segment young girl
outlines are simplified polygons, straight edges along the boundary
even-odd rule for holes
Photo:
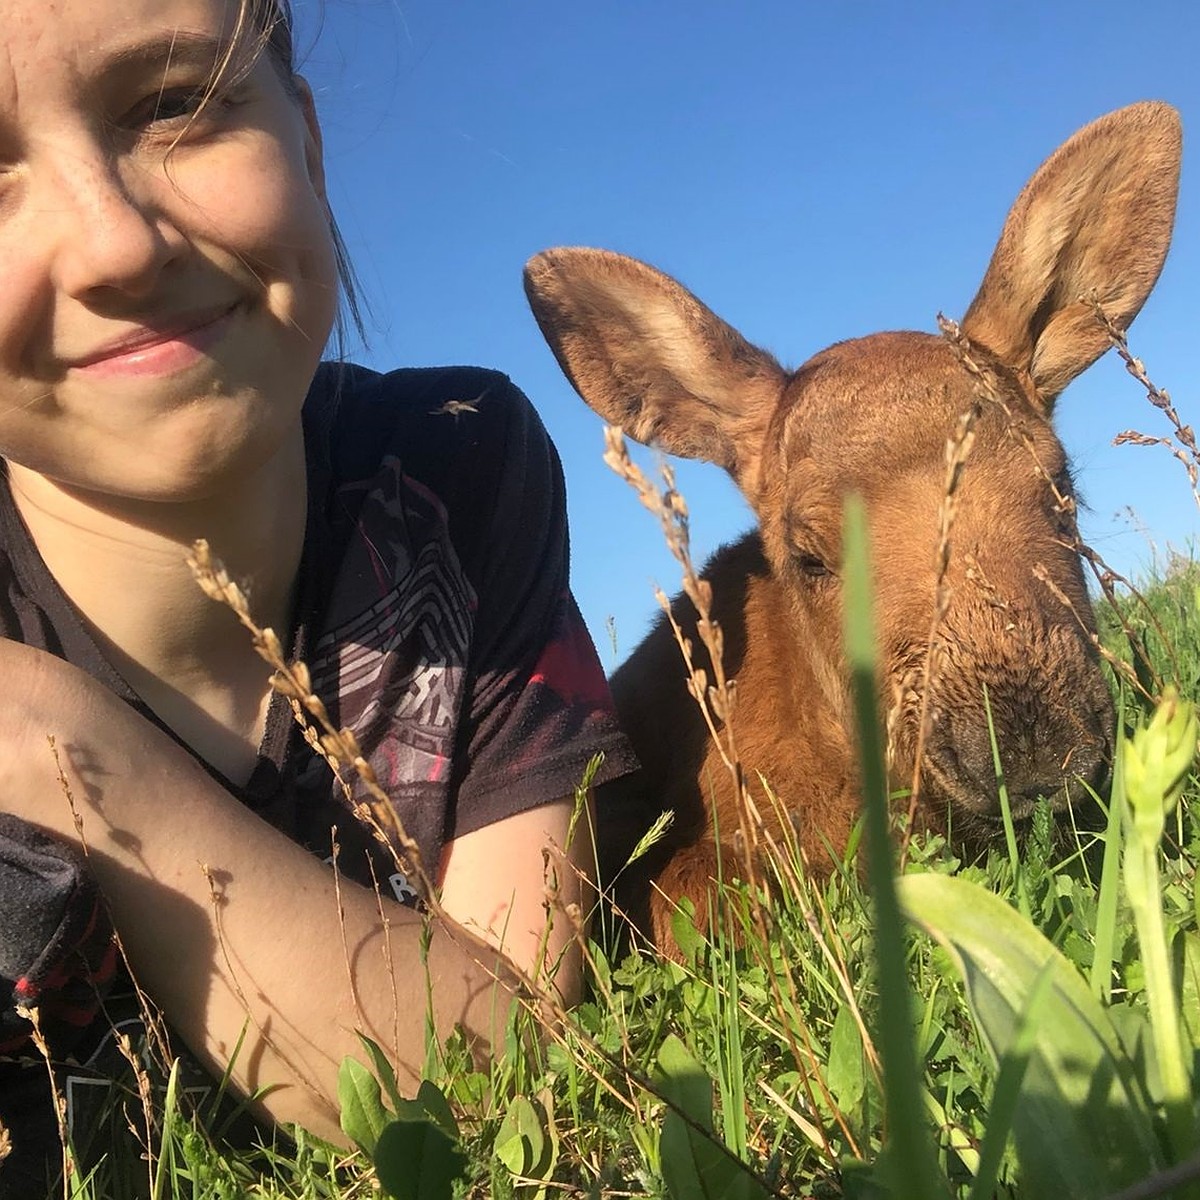
[[[0,1025],[0,1112],[16,1150],[0,1168],[0,1188],[21,1196],[57,1140],[45,1066],[33,1054],[16,1003],[42,1014],[77,1140],[87,1133],[77,1105],[117,1057],[112,1031],[127,1015],[119,982],[97,1016],[97,995],[114,968],[102,916],[108,910],[138,982],[201,1064],[262,1095],[263,1111],[337,1139],[336,1070],[362,1030],[395,1052],[403,1081],[420,1078],[427,983],[441,1035],[459,1025],[485,1045],[505,1019],[515,980],[570,947],[570,923],[559,915],[542,949],[547,908],[582,902],[591,846],[582,821],[548,907],[542,849],[567,845],[576,787],[595,752],[606,752],[603,779],[633,766],[611,714],[603,677],[567,588],[567,545],[560,465],[527,401],[502,375],[474,369],[410,370],[384,375],[319,361],[337,311],[339,252],[325,198],[320,134],[309,90],[295,73],[285,0],[0,0],[0,681],[0,970],[14,993]],[[335,724],[351,728],[435,882],[448,920],[435,923],[425,959],[413,882],[356,818],[326,762],[309,747],[234,614],[202,594],[184,559],[203,537],[247,591],[254,620],[277,631],[289,656],[303,659]],[[579,964],[567,953],[554,981],[568,1003],[579,985]]]

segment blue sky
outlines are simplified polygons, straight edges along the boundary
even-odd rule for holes
[[[743,333],[793,367],[830,342],[883,329],[934,329],[937,311],[960,317],[975,292],[1012,199],[1039,163],[1077,128],[1104,112],[1141,98],[1163,98],[1180,108],[1185,128],[1184,170],[1174,245],[1162,278],[1130,336],[1156,383],[1170,390],[1185,421],[1200,422],[1200,7],[1189,0],[945,4],[754,0],[296,0],[301,45],[323,120],[333,201],[370,306],[370,344],[353,355],[374,366],[479,363],[504,369],[531,395],[562,454],[569,492],[575,592],[607,666],[614,665],[609,618],[622,656],[640,639],[656,609],[650,581],[676,591],[678,574],[649,515],[602,462],[602,427],[561,376],[524,302],[520,270],[531,253],[555,244],[592,244],[638,256],[673,274]],[[1056,418],[1086,502],[1084,536],[1119,570],[1136,573],[1170,545],[1184,546],[1200,525],[1185,473],[1163,448],[1111,447],[1119,430],[1168,431],[1111,354],[1066,391]],[[718,468],[684,463],[678,477],[691,509],[693,544],[701,556],[751,525],[750,511]]]

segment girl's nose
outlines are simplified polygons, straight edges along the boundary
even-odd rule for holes
[[[154,291],[164,267],[178,254],[183,239],[152,198],[150,187],[134,191],[113,164],[93,163],[70,178],[61,172],[58,196],[48,204],[56,213],[55,272],[59,289],[77,300],[95,302],[109,296],[142,299]]]

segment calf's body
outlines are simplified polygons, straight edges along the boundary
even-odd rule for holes
[[[1177,115],[1164,104],[1146,103],[1111,113],[1070,138],[1035,174],[1014,204],[958,342],[916,332],[885,333],[836,344],[790,372],[723,322],[674,280],[635,260],[596,250],[551,250],[530,260],[525,281],[535,315],[569,379],[595,411],[636,438],[728,469],[757,513],[758,531],[719,552],[705,569],[726,643],[725,671],[737,684],[736,733],[749,780],[767,779],[784,812],[763,801],[758,808],[777,837],[787,821],[813,864],[844,844],[859,811],[849,692],[841,638],[841,515],[846,492],[860,493],[868,512],[890,765],[897,783],[908,784],[916,770],[922,711],[927,715],[919,773],[922,819],[977,844],[1000,829],[988,720],[990,710],[1013,809],[1019,818],[1044,794],[1063,807],[1072,791],[1101,782],[1111,755],[1113,714],[1092,641],[1092,618],[1079,558],[1071,477],[1050,419],[1058,393],[1108,345],[1094,302],[1122,329],[1139,311],[1163,264],[1173,219],[1180,145]],[[730,845],[739,821],[734,785],[703,724],[670,629],[661,621],[612,679],[619,712],[645,767],[599,830],[603,873],[617,875],[634,843],[664,807],[677,813],[668,838],[622,878],[619,896],[659,946],[671,951],[670,914],[684,896],[703,914],[719,857],[736,864]],[[947,446],[957,446],[963,466],[948,490]],[[953,491],[954,522],[945,536],[947,490]]]

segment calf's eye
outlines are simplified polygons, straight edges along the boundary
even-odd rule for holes
[[[806,553],[797,553],[794,557],[794,562],[801,573],[811,578],[819,578],[829,575],[829,570],[823,560],[814,555]]]

